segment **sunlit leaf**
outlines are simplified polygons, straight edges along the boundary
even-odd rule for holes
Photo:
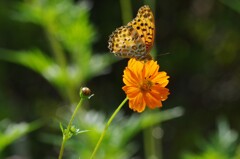
[[[24,123],[26,122],[18,123],[10,123],[10,122],[6,120],[2,120],[1,122],[0,120],[0,151],[1,151],[7,146],[10,144],[12,144],[14,141],[30,132],[35,130],[39,128],[42,124],[42,122],[38,121],[37,121],[30,123]]]

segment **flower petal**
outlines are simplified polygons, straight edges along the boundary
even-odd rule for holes
[[[129,100],[129,107],[135,111],[140,112],[144,111],[145,109],[146,103],[143,98],[141,93],[140,93],[136,96],[137,97],[131,100]]]
[[[140,90],[138,88],[130,86],[123,86],[122,88],[125,92],[126,93],[128,98],[131,99],[136,97],[140,92]]]
[[[145,65],[146,70],[145,77],[152,77],[156,74],[158,73],[159,67],[159,66],[156,61],[150,60],[152,61],[148,61]]]
[[[159,70],[160,66],[158,65],[156,61],[151,60],[147,61],[138,61],[135,59],[130,59],[127,66],[124,71],[123,80],[124,84],[126,85],[121,88],[125,91],[125,92],[129,100],[129,107],[135,111],[140,112],[144,111],[147,104],[147,106],[151,109],[162,106],[162,101],[167,100],[169,93],[170,95],[169,91],[165,86],[169,83],[168,79],[169,77],[166,72],[159,72]]]
[[[124,70],[123,81],[126,85],[136,85],[137,82],[138,84],[138,78],[135,74],[134,72],[127,68]]]
[[[157,86],[153,86],[151,93],[153,96],[157,96],[159,99],[159,100],[163,101],[167,99],[169,94],[170,94],[169,91],[170,90],[164,87],[162,87],[158,85]]]
[[[166,72],[159,72],[157,75],[152,78],[152,82],[155,83],[162,85],[161,86],[161,87],[165,87],[169,82],[168,78],[170,77],[168,76],[167,76]]]
[[[154,93],[146,93],[144,97],[145,100],[148,107],[152,109],[156,108],[157,107],[161,107],[162,105],[161,100],[156,96],[152,94]]]
[[[130,69],[134,72],[138,79],[138,81],[141,81],[143,79],[142,76],[143,64],[145,64],[141,61],[137,61],[136,59],[130,59],[131,62],[129,66],[127,67]]]

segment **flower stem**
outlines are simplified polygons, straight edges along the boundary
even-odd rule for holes
[[[145,158],[151,158],[151,157],[153,158],[162,159],[162,151],[161,147],[162,149],[160,142],[161,144],[161,138],[159,139],[154,138],[152,134],[152,132],[154,128],[153,126],[147,128],[143,131],[144,145],[144,150]]]
[[[80,98],[80,100],[74,111],[68,124],[67,129],[66,128],[64,132],[63,130],[63,138],[61,146],[59,155],[58,159],[62,159],[63,154],[66,141],[71,137],[70,133],[71,134],[70,130],[72,125],[72,123],[75,117],[78,110],[82,104],[83,100],[83,98]]]
[[[62,159],[63,154],[66,141],[67,141],[65,135],[63,135],[63,138],[60,151],[58,159]]]
[[[64,87],[66,91],[60,91],[62,96],[65,98],[67,98],[71,104],[76,102],[77,97],[75,95],[75,90],[68,73],[67,59],[64,52],[62,47],[55,37],[54,36],[54,30],[51,26],[50,23],[46,28],[45,33],[47,37],[50,44],[51,50],[52,48],[52,53],[55,60],[59,67],[60,67],[63,74],[67,83],[67,87]]]
[[[90,159],[93,159],[103,139],[109,126],[114,118],[126,102],[128,99],[127,97],[126,97],[114,112],[110,118],[109,119],[106,125],[105,126],[104,130],[101,135],[97,143],[91,156]]]
[[[132,18],[132,12],[131,5],[131,1],[127,0],[120,0],[121,10],[122,16],[122,20],[123,24],[127,24]]]
[[[66,61],[66,57],[65,57],[63,49],[59,43],[55,38],[53,34],[54,31],[53,30],[51,27],[46,27],[46,31],[45,32],[50,44],[52,51],[54,57],[58,65],[63,68],[66,68],[67,63]]]
[[[75,117],[78,110],[82,104],[84,98],[81,97],[79,102],[74,111],[69,122],[68,127],[67,125],[67,129],[69,132],[72,125],[72,123]]]

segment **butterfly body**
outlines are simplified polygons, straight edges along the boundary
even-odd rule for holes
[[[114,52],[114,55],[119,56],[125,58],[134,58],[138,60],[151,60],[152,58],[150,54],[150,51],[153,45],[155,33],[155,28],[154,17],[152,12],[149,7],[150,6],[145,5],[139,9],[137,16],[125,26],[118,28],[110,35],[109,40],[109,45],[108,47],[113,54]]]

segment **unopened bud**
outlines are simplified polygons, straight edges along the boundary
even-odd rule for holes
[[[80,97],[85,98],[86,98],[86,97],[90,99],[94,94],[92,94],[91,90],[87,87],[82,87],[80,91]]]

